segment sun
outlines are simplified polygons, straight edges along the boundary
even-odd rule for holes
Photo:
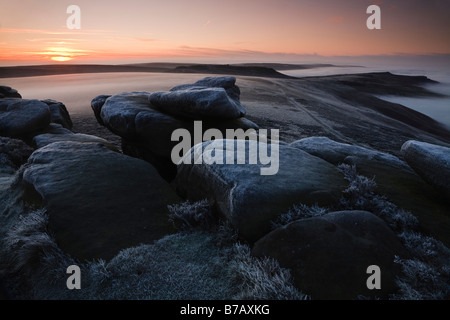
[[[75,59],[80,56],[86,55],[86,51],[85,50],[75,49],[70,47],[58,46],[54,46],[56,47],[51,47],[45,48],[47,49],[40,54],[47,55],[47,59],[58,62],[66,62]]]
[[[56,57],[51,57],[51,60],[59,62],[63,62],[72,60],[74,58],[62,56],[54,56]]]

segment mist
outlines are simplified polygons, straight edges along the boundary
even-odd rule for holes
[[[425,76],[438,83],[425,85],[423,86],[433,92],[438,93],[445,96],[440,98],[420,97],[379,96],[379,98],[393,103],[397,103],[422,113],[445,125],[450,128],[450,55],[436,55],[424,56],[406,55],[384,56],[346,57],[334,57],[328,60],[322,58],[317,58],[316,62],[332,64],[336,66],[302,70],[294,70],[282,71],[283,73],[297,77],[322,76],[341,74],[363,73],[372,72],[390,72],[394,74],[413,76]]]
[[[220,63],[277,62],[299,64],[330,64],[334,66],[309,69],[279,71],[285,74],[298,77],[320,76],[374,72],[388,72],[404,75],[423,75],[439,83],[427,85],[427,89],[445,95],[445,98],[409,98],[393,96],[379,97],[390,102],[398,103],[427,115],[440,122],[450,127],[450,55],[443,55],[439,54],[424,56],[408,55],[340,57],[327,57],[316,55],[306,55],[302,56],[294,55],[272,54],[261,56],[261,60],[247,57],[231,57],[227,60],[223,59],[194,60],[186,61],[186,63]],[[165,91],[181,83],[189,83],[197,80],[206,75],[192,74],[135,73],[99,73],[95,74],[78,74],[2,79],[2,84],[10,86],[18,90],[25,99],[52,99],[64,102],[72,115],[78,115],[91,114],[90,103],[93,98],[101,94],[115,94],[133,91]]]

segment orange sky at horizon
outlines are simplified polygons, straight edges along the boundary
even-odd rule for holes
[[[294,59],[303,55],[338,56],[413,54],[450,54],[450,23],[449,19],[450,1],[442,0],[267,0],[226,1],[212,0],[168,0],[164,1],[130,0],[126,2],[99,0],[94,1],[82,0],[32,0],[10,1],[0,0],[0,64],[39,62],[73,62],[115,61],[132,62],[143,61],[197,59],[245,60]],[[366,10],[371,3],[381,5],[382,30],[368,30],[366,26],[367,15]],[[65,22],[70,15],[66,13],[67,6],[77,4],[81,10],[81,30],[69,30]]]

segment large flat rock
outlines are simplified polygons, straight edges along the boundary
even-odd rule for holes
[[[65,251],[77,259],[110,259],[122,249],[144,243],[150,243],[172,232],[172,227],[168,220],[168,212],[167,205],[178,202],[179,198],[151,165],[142,160],[132,158],[113,151],[98,143],[56,142],[34,152],[30,158],[23,179],[39,193],[49,213],[49,228],[55,235],[58,245]]]
[[[160,110],[171,115],[195,119],[209,119],[213,118],[222,119],[236,119],[245,116],[245,110],[238,101],[231,99],[223,88],[201,88],[197,89],[184,90],[165,92],[157,92],[150,95],[150,103]]]
[[[326,137],[309,137],[291,143],[290,145],[303,150],[311,154],[319,157],[333,164],[337,165],[341,163],[349,163],[352,161],[360,163],[364,162],[382,162],[389,166],[398,168],[400,170],[411,170],[406,163],[395,156],[390,154],[354,145],[337,142]]]
[[[148,92],[133,92],[129,93],[124,93],[112,96],[103,101],[103,96],[97,97],[94,100],[94,106],[97,108],[95,112],[99,113],[104,124],[114,133],[124,138],[134,138],[137,136],[136,131],[135,118],[142,112],[147,113],[152,112],[148,100],[150,93]],[[104,101],[102,105],[100,103]]]
[[[337,202],[346,183],[342,176],[334,166],[301,150],[284,145],[274,146],[262,142],[239,140],[226,144],[231,140],[218,140],[196,145],[178,165],[178,171],[174,183],[177,191],[182,197],[193,200],[210,199],[215,202],[220,213],[237,228],[241,236],[249,241],[254,242],[270,231],[270,222],[280,214],[287,212],[293,205],[301,203],[327,206]],[[279,159],[273,158],[270,165],[264,165],[259,158],[253,165],[248,156],[251,149],[259,150],[266,147],[269,153],[279,151]],[[261,168],[269,168],[277,166],[279,170],[274,175],[262,175]],[[228,164],[226,159],[230,154],[235,164]],[[222,161],[214,161],[213,157],[220,154]],[[245,153],[232,152],[241,148]],[[185,163],[187,158],[191,157],[191,164]],[[210,152],[215,148],[215,153]],[[239,165],[238,158],[242,161]]]
[[[240,102],[240,89],[235,83],[236,77],[208,77],[191,84],[187,84],[174,87],[168,92],[159,92],[153,93],[150,97],[150,103],[163,112],[173,115],[193,119],[220,119],[224,120],[242,118],[247,112]]]
[[[190,90],[194,89],[205,88],[223,88],[231,99],[239,101],[241,92],[239,86],[236,85],[236,78],[231,76],[222,76],[220,77],[207,77],[197,81],[191,84],[184,84],[173,87],[170,91]]]

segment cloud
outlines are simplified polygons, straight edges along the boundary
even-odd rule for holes
[[[69,47],[55,46],[57,47],[48,47],[41,51],[36,51],[24,52],[20,53],[24,56],[27,56],[32,59],[32,58],[45,59],[53,59],[55,57],[63,58],[66,60],[70,60],[75,58],[84,56],[88,56],[96,52],[95,51],[89,50],[74,49]],[[61,59],[57,61],[62,61]]]
[[[184,45],[182,45],[177,48],[174,52],[179,55],[196,56],[210,57],[212,56],[235,55],[240,55],[245,54],[252,53],[251,51],[243,50],[229,50],[213,48],[201,47],[195,47]]]
[[[49,30],[29,29],[24,29],[4,28],[0,28],[0,33],[24,34],[30,34],[51,35],[58,35],[79,34],[88,34],[88,33],[76,31],[75,30],[71,31],[53,31]]]
[[[112,31],[104,30],[81,30],[83,31],[77,30],[45,30],[37,29],[5,28],[0,28],[0,34],[2,33],[21,34],[29,34],[52,35],[88,35],[103,34],[111,32]]]
[[[31,42],[36,42],[48,44],[54,43],[58,43],[63,44],[61,43],[68,44],[78,44],[81,42],[88,41],[85,39],[65,38],[60,38],[56,37],[58,38],[37,38],[25,39],[26,41]]]
[[[306,53],[304,54],[284,52],[269,52],[249,50],[244,49],[236,50],[231,50],[214,48],[200,47],[194,47],[183,45],[184,46],[179,46],[176,50],[172,50],[172,54],[175,56],[196,57],[203,58],[216,58],[239,59],[254,59],[252,58],[262,59],[275,60],[279,58],[293,58],[291,59],[310,57],[314,55]]]

